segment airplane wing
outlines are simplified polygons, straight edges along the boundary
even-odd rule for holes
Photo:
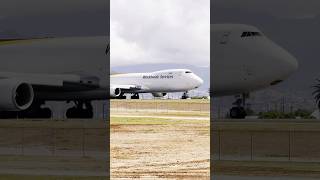
[[[142,86],[136,85],[121,85],[111,84],[111,86],[110,87],[115,89],[117,88],[121,89],[121,92],[128,93],[132,93],[140,91],[144,89]]]
[[[147,89],[145,88],[144,88],[139,85],[131,85],[127,84],[129,85],[121,84],[111,84],[110,87],[110,96],[113,97],[119,97],[126,93],[141,93],[145,91]]]
[[[15,80],[22,82],[27,83],[31,85],[36,89],[49,90],[53,90],[60,89],[73,91],[72,90],[78,91],[99,88],[101,85],[98,78],[93,76],[88,75],[74,74],[51,74],[29,73],[24,73],[4,72],[0,72],[0,81],[3,79],[10,80],[14,81]]]

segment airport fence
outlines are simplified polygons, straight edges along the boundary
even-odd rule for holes
[[[139,100],[135,101],[125,100],[114,100],[116,101],[111,101],[110,106],[111,111],[116,112],[143,112],[147,111],[154,112],[161,112],[165,113],[166,112],[168,113],[174,111],[181,111],[202,112],[209,112],[210,110],[210,101],[208,100]]]
[[[88,157],[103,158],[107,157],[108,139],[107,131],[105,127],[73,127],[69,124],[64,127],[41,127],[38,125],[29,125],[21,127],[11,126],[5,127],[1,125],[0,130],[0,155],[11,155],[34,156],[61,156],[84,157]]]
[[[214,130],[210,137],[213,138],[213,159],[216,160],[248,161],[283,161],[306,162],[320,162],[320,130],[298,130],[293,129],[289,130],[274,130],[270,131],[266,130],[258,131],[246,131],[224,130]]]
[[[315,110],[315,105],[312,103],[291,102],[287,102],[280,100],[278,101],[267,102],[259,103],[251,103],[246,106],[246,108],[248,108],[252,111],[252,115],[256,115],[260,112],[267,112],[271,111],[287,113],[292,113],[299,109],[311,111]],[[215,102],[211,105],[213,106],[212,111],[211,113],[213,118],[219,119],[224,118],[229,118],[229,109],[234,106],[231,104],[223,104],[218,101],[216,104]]]

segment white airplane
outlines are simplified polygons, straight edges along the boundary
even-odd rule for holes
[[[34,39],[8,39],[0,41],[0,117],[5,118],[17,117],[30,118],[46,118],[51,117],[52,113],[50,109],[41,107],[47,101],[73,101],[75,106],[69,109],[66,114],[68,118],[76,118],[80,117],[89,118],[93,117],[93,110],[90,101],[107,99],[108,93],[107,69],[110,57],[106,54],[109,52],[109,41],[106,35],[105,37],[52,38]]]
[[[294,57],[281,47],[270,40],[258,29],[252,26],[237,24],[213,24],[211,27],[211,48],[212,58],[211,62],[213,66],[211,73],[212,78],[210,91],[211,91],[213,97],[233,95],[243,95],[234,103],[236,106],[230,109],[230,116],[233,118],[243,118],[247,115],[244,110],[245,100],[249,93],[250,92],[278,84],[289,77],[292,73],[296,71],[298,67],[298,62]]]
[[[113,98],[119,98],[123,99],[126,93],[134,94],[130,99],[139,99],[139,93],[152,93],[154,97],[161,97],[165,96],[169,92],[186,92],[190,90],[197,88],[203,84],[203,80],[191,71],[187,69],[168,69],[164,70],[146,73],[136,73],[118,74],[114,74],[110,76],[110,96]],[[187,98],[187,93],[185,93],[183,98]]]
[[[93,113],[91,101],[96,100],[104,100],[111,96],[116,96],[124,92],[137,93],[150,92],[157,95],[174,90],[167,85],[175,84],[177,92],[198,87],[202,82],[196,75],[185,70],[160,71],[146,74],[144,80],[142,74],[120,75],[111,76],[111,88],[107,81],[109,57],[107,54],[109,50],[109,39],[105,36],[100,37],[60,38],[28,39],[24,40],[15,39],[0,41],[0,117],[51,117],[51,109],[41,107],[47,101],[73,101],[75,106],[67,110],[67,117],[71,118],[80,117],[92,117]],[[243,94],[277,84],[290,76],[299,67],[296,59],[285,50],[274,43],[255,27],[244,25],[223,24],[219,25],[211,25],[211,48],[213,69],[211,69],[212,77],[211,92],[214,97],[221,96]],[[243,106],[246,97],[244,94],[236,106],[230,110],[231,117],[242,118],[246,115]],[[189,78],[190,83],[188,87],[181,87],[183,78]],[[155,84],[152,76],[154,75],[160,77]],[[161,79],[161,75],[166,77]],[[172,76],[168,73],[172,72]]]

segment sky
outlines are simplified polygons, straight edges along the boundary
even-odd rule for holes
[[[25,1],[17,0],[2,0],[0,8],[0,37],[3,38],[8,34],[18,36],[51,36],[55,37],[68,36],[88,36],[109,35],[109,8],[108,4],[109,0],[29,0]]]
[[[210,0],[117,0],[111,0],[110,5],[110,28],[111,50],[110,56],[111,62],[111,66],[125,66],[135,64],[144,64],[169,63],[194,65],[204,67],[209,67],[210,57]]]
[[[311,18],[319,14],[320,10],[320,0],[257,0],[240,0],[242,1],[236,0],[214,0],[212,5],[218,8],[225,8],[230,9],[234,8],[241,9],[245,11],[249,11],[257,13],[264,13],[269,14],[276,17],[289,18]]]

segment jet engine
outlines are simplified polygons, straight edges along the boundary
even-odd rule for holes
[[[4,80],[0,80],[0,111],[18,111],[25,110],[30,107],[34,99],[34,93],[33,89],[31,85],[27,83],[12,79],[2,79]]]
[[[110,87],[110,96],[113,97],[119,97],[121,94],[121,89],[120,88]]]
[[[163,97],[167,95],[167,93],[153,93],[151,94],[155,97]]]

